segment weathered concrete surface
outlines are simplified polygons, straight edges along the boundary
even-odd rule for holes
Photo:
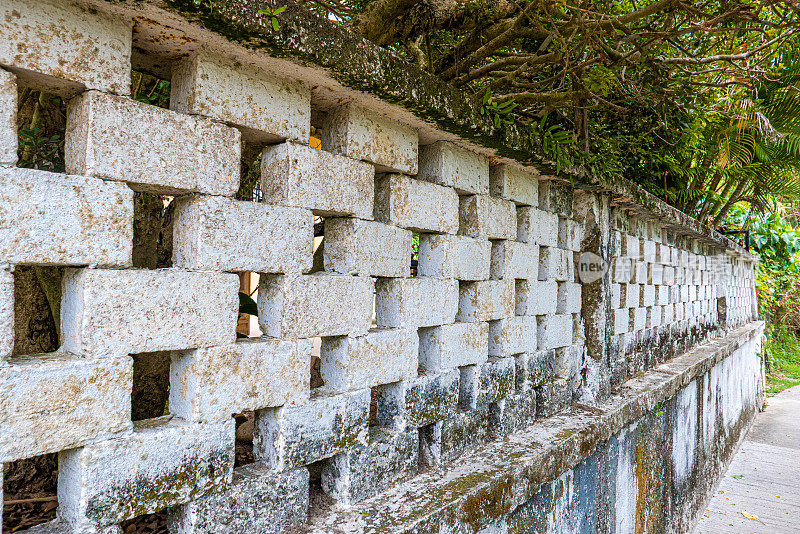
[[[376,304],[375,308],[377,325],[383,327],[427,327],[453,323],[459,308],[459,285],[457,280],[426,277],[379,279],[376,284]]]
[[[101,357],[167,350],[180,350],[226,344],[234,342],[238,305],[238,277],[234,274],[163,269],[154,270],[68,269],[64,275],[61,314],[63,350],[77,354]]]
[[[14,329],[14,278],[13,273],[7,270],[0,270],[0,368],[6,363],[7,359],[11,356],[13,349],[15,332]]]
[[[174,352],[172,357],[169,404],[170,412],[178,417],[199,421],[212,421],[230,418],[232,414],[272,407],[305,403],[309,398],[311,340],[281,340],[269,338],[239,340],[235,344],[198,349],[186,352]]]
[[[415,129],[387,118],[354,104],[347,104],[337,108],[328,114],[322,128],[322,146],[326,150],[358,160],[368,161],[376,165],[382,172],[396,172],[413,175],[417,173],[418,159],[418,135]]]
[[[261,190],[264,202],[281,205],[306,208],[321,216],[352,216],[364,219],[372,219],[373,213],[374,178],[375,171],[373,165],[310,147],[306,144],[288,142],[266,147],[262,154],[261,177]]]
[[[367,443],[370,399],[370,389],[365,389],[343,393],[337,393],[320,388],[315,390],[309,403],[301,406],[290,406],[263,411],[256,416],[254,438],[254,453],[257,459],[263,459],[269,466],[281,470],[310,464],[346,451],[358,445]]]
[[[174,217],[173,266],[195,270],[272,273],[303,272],[311,269],[313,258],[313,214],[305,209],[269,205],[246,201],[239,201],[217,196],[188,196],[177,198]]]
[[[474,194],[489,195],[489,160],[484,156],[469,152],[449,142],[440,141],[423,147],[420,151],[419,158],[419,170],[417,178],[453,188],[460,194]]]
[[[346,391],[387,384],[416,376],[418,365],[419,344],[417,332],[412,329],[393,328],[385,329],[373,329],[364,336],[344,336],[323,338],[321,350],[321,375],[326,387]]]
[[[517,214],[515,206],[512,202],[484,195],[472,195],[460,198],[459,213],[459,233],[465,235],[482,239],[513,239],[517,234]]]
[[[13,358],[8,366],[0,366],[0,411],[3,423],[0,427],[0,463],[78,447],[93,440],[113,438],[115,434],[131,429],[130,395],[133,370],[132,360],[127,356],[94,360],[71,355],[54,353]]]
[[[475,322],[462,322],[427,328],[419,329],[420,341],[419,366],[426,372],[434,373],[444,370],[463,366],[484,363],[488,357],[489,345],[490,325],[486,322],[479,321]]]
[[[445,187],[397,174],[382,175],[376,182],[375,203],[375,219],[381,221],[419,232],[427,232],[455,234],[459,227],[459,197],[452,188]]]
[[[0,263],[54,265],[94,265],[108,267],[127,267],[131,265],[133,236],[133,193],[126,185],[97,179],[53,173],[38,170],[0,167]]]
[[[18,91],[15,74],[0,68],[0,165],[15,165],[17,161],[18,138],[16,121],[17,119],[17,109]]]
[[[309,502],[309,474],[307,469],[301,468],[279,473],[270,470],[261,464],[255,463],[235,469],[230,487],[221,492],[212,494],[178,507],[170,513],[168,524],[173,534],[238,534],[245,532],[256,534],[279,534],[290,530],[307,519]]]
[[[487,280],[490,275],[490,269],[493,265],[492,243],[487,240],[476,239],[466,236],[459,236],[444,234],[421,234],[419,240],[418,263],[418,274],[422,276],[430,276],[442,278],[452,278],[468,281]]]
[[[234,420],[200,424],[165,417],[137,423],[132,434],[60,453],[58,486],[59,516],[72,525],[79,526],[90,524],[107,526],[141,515],[154,512],[199,498],[212,491],[224,489],[232,480],[234,457]]]
[[[493,166],[490,171],[490,193],[494,196],[512,201],[519,206],[538,206],[538,190],[539,184],[538,173],[534,171],[527,171],[519,167],[506,164]]]
[[[0,66],[21,70],[21,74],[32,77],[36,82],[45,84],[48,89],[62,89],[61,93],[71,93],[83,87],[125,95],[130,93],[132,22],[129,17],[119,17],[93,10],[89,11],[64,2],[49,0],[30,2],[23,0],[6,0],[0,8],[0,34],[4,36],[0,43]]]
[[[220,55],[202,51],[173,65],[170,95],[170,109],[180,112],[200,115],[244,128],[246,138],[254,142],[275,141],[281,139],[289,139],[305,142],[309,139],[311,122],[311,91],[300,83],[280,79],[262,70],[235,62]]]
[[[628,532],[640,528],[647,532],[659,532],[663,529],[686,530],[688,521],[700,506],[691,499],[670,504],[664,500],[664,483],[677,484],[665,464],[672,461],[671,448],[661,441],[673,435],[662,430],[668,422],[684,418],[673,398],[686,387],[697,387],[696,376],[711,382],[708,411],[712,424],[703,454],[692,463],[692,469],[717,470],[756,410],[758,362],[755,352],[764,323],[753,323],[698,348],[628,382],[626,388],[591,410],[577,407],[538,423],[501,441],[486,446],[446,466],[436,467],[378,496],[346,509],[334,510],[308,527],[309,532],[357,533],[442,531],[473,532],[499,524],[502,532],[569,531]],[[716,404],[724,398],[731,410],[728,420],[715,418]],[[714,458],[712,465],[704,467],[701,458]],[[579,481],[566,485],[555,479]],[[709,490],[708,486],[698,486],[703,493]],[[661,506],[671,507],[665,516]],[[727,400],[731,394],[739,398]]]
[[[797,515],[800,510],[800,493],[797,487],[800,476],[800,464],[797,459],[800,448],[800,426],[797,415],[800,408],[800,387],[796,386],[768,399],[765,411],[757,415],[754,423],[726,471],[722,480],[699,520],[694,531],[697,534],[773,534],[788,534],[797,531]]]
[[[308,275],[288,274],[261,277],[258,296],[259,324],[266,335],[280,338],[289,337],[300,338],[365,334],[369,328],[372,311],[372,281],[370,277],[342,275],[327,273]]]
[[[353,218],[327,218],[324,227],[324,262],[325,270],[339,273],[381,277],[406,277],[410,275],[411,259],[412,232],[379,222],[362,220]]]
[[[241,135],[238,130],[199,117],[178,113],[126,98],[90,90],[69,102],[65,143],[65,165],[68,173],[128,182],[134,189],[156,193],[170,194],[193,192],[232,196],[239,188],[241,149]]]

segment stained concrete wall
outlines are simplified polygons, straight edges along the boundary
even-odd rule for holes
[[[317,29],[343,47],[355,47],[353,66],[368,54],[378,76],[393,59],[295,7],[284,13],[280,25],[298,30],[278,46],[248,2],[215,0],[213,9],[182,2],[37,2],[5,0],[0,4],[0,114],[0,266],[0,463],[59,452],[58,519],[46,527],[50,532],[118,534],[121,522],[153,512],[165,512],[172,532],[428,532],[527,531],[653,532],[685,530],[759,402],[754,260],[746,251],[630,184],[574,180],[518,155],[530,150],[509,136],[502,146],[475,133],[486,127],[476,112],[473,131],[452,132],[463,118],[442,120],[459,96],[410,67],[395,83],[421,89],[401,102],[369,90],[364,72],[342,63],[330,71],[300,53]],[[19,265],[64,266],[61,349],[54,355],[13,354],[14,268]],[[16,96],[21,87],[44,89],[69,97],[64,174],[16,168]],[[177,196],[172,269],[132,268],[133,191]],[[131,423],[132,356],[172,351],[169,416]],[[258,308],[263,338],[236,340],[237,272],[260,272]],[[172,79],[171,109],[156,108],[131,99],[126,73],[136,66]],[[261,203],[236,201],[243,142],[262,147]],[[234,468],[234,414],[254,410],[253,465]],[[325,248],[321,271],[313,273],[314,217],[324,218]],[[439,118],[422,117],[420,98],[437,88],[442,99]],[[322,388],[311,388],[311,346],[320,338]],[[419,269],[412,277],[410,244],[419,234]],[[271,39],[271,45],[247,50],[235,40]],[[323,142],[320,150],[307,146],[312,124]],[[340,507],[320,507],[320,491]]]

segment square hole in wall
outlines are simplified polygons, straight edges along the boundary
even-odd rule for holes
[[[441,463],[441,440],[443,423],[440,421],[419,427],[419,447],[418,468],[420,472],[424,472]]]
[[[124,521],[119,525],[123,534],[168,534],[168,529],[167,525],[168,521],[169,510],[164,510],[144,515]]]
[[[143,192],[134,192],[134,210],[132,262],[134,267],[147,269],[166,268],[172,266],[172,254],[174,211],[174,197]]]
[[[18,134],[18,167],[31,168],[53,172],[65,172],[65,139],[67,107],[64,99],[34,86],[27,86],[23,80],[18,79],[18,112],[17,116]]]
[[[331,459],[323,459],[306,466],[309,472],[309,516],[321,515],[335,504],[334,499],[324,490],[322,480],[324,471]]]
[[[170,382],[171,356],[169,351],[158,351],[160,352],[143,353],[133,355],[133,384],[131,394],[131,417],[133,421],[140,421],[160,417],[169,414],[168,405]]]
[[[310,389],[317,389],[323,387],[325,384],[321,370],[322,364],[321,357],[322,337],[315,337],[312,341],[312,351],[310,357],[311,374],[310,383]]]
[[[410,274],[412,278],[418,276],[419,266],[419,256],[420,234],[416,232],[412,234],[412,247],[410,253]]]
[[[57,498],[58,466],[57,453],[52,453],[14,461],[3,465],[3,495],[2,532],[15,532],[55,520],[58,503]]]
[[[166,109],[170,109],[171,81],[167,77],[161,77],[163,73],[157,73],[154,69],[149,73],[142,70],[131,70],[131,97],[136,100],[143,103]]]
[[[254,438],[255,412],[251,411],[246,411],[234,415],[235,423],[235,457],[234,468],[236,468],[253,463],[255,461],[254,454]]]
[[[380,394],[379,387],[371,387],[371,395],[369,412],[368,425],[371,428],[380,426],[378,416],[378,405]]]
[[[60,344],[59,335],[60,330],[61,282],[63,269],[55,267],[27,266],[17,266],[13,272],[14,294],[14,321],[15,325],[13,351],[13,355],[22,355],[48,353],[57,350]]]
[[[248,141],[243,139],[240,164],[240,184],[235,196],[236,200],[259,202],[263,200],[261,185],[261,173],[262,155],[266,144],[262,142],[258,142]]]
[[[263,334],[258,322],[258,314],[257,297],[260,275],[256,272],[247,272],[239,273],[239,304],[238,317],[236,329],[236,338],[241,339],[255,337],[259,337]]]

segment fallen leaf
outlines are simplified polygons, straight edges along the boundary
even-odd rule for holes
[[[753,515],[746,512],[741,512],[741,513],[745,518],[753,520],[759,520],[758,516]]]
[[[732,478],[737,479],[742,479],[744,475],[742,474],[738,474],[740,475],[732,475]]]

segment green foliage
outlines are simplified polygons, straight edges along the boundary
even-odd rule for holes
[[[767,333],[767,340],[763,348],[767,355],[770,368],[767,383],[767,392],[773,395],[790,387],[800,384],[800,342],[795,335],[783,324],[770,326]]]
[[[19,148],[22,156],[19,162],[19,167],[28,167],[55,172],[64,172],[64,158],[62,149],[63,143],[63,136],[61,131],[48,135],[40,128],[35,126],[31,128],[24,128],[19,131]]]
[[[507,100],[499,103],[494,100],[491,90],[487,90],[483,98],[480,110],[480,115],[488,115],[492,117],[494,125],[497,128],[504,124],[512,124],[516,121],[511,114],[518,105],[513,100]]]
[[[258,13],[262,15],[266,15],[274,31],[278,31],[279,27],[278,16],[282,13],[287,9],[287,5],[283,5],[274,9],[267,8],[258,10]]]

